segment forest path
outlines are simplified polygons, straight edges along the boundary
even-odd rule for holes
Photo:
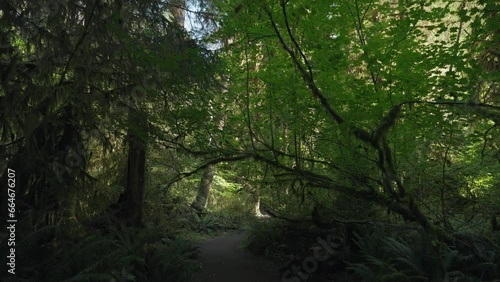
[[[241,248],[241,243],[247,236],[245,233],[239,232],[230,234],[220,237],[211,239],[202,243],[200,247],[200,260],[202,263],[202,269],[195,280],[195,282],[279,282],[279,263],[272,261],[244,252]]]

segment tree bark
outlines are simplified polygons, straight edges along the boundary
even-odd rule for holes
[[[185,13],[186,1],[184,0],[174,0],[173,2],[172,0],[171,12],[174,18],[175,23],[176,23],[181,27],[183,28],[185,23]]]
[[[255,211],[255,215],[258,217],[262,217],[263,215],[260,208],[261,199],[260,194],[260,187],[258,186],[256,186],[255,197],[256,195]]]
[[[138,226],[142,224],[142,216],[144,196],[145,161],[145,144],[140,138],[133,133],[129,133],[128,167],[127,172],[127,184],[124,196],[125,206],[125,213],[127,217],[126,221],[129,225]]]
[[[215,164],[209,164],[205,169],[200,182],[198,189],[196,198],[190,206],[194,209],[199,213],[201,213],[205,210],[208,201],[208,197],[213,179],[215,172],[215,168],[216,168]]]
[[[147,130],[147,123],[145,117],[141,115],[136,109],[129,109],[129,120],[131,124],[128,130],[128,151],[127,172],[126,179],[127,181],[125,193],[120,196],[119,204],[122,204],[122,210],[119,217],[125,218],[125,223],[131,226],[140,226],[142,222],[145,182],[145,170],[146,148],[146,143],[137,133],[134,128]]]

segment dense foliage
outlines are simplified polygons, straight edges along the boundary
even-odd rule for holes
[[[106,1],[8,0],[0,3],[0,137],[0,183],[7,183],[9,168],[16,171],[15,207],[17,222],[18,279],[28,281],[164,281],[188,281],[196,264],[191,240],[241,227],[246,220],[266,214],[281,221],[251,221],[249,248],[264,255],[307,256],[315,237],[330,229],[345,245],[341,262],[310,279],[347,279],[359,281],[491,281],[500,276],[499,224],[500,216],[500,26],[499,4],[493,0],[459,1],[398,0],[228,1]],[[8,202],[2,191],[0,215],[8,217]],[[2,281],[13,277],[2,271]]]

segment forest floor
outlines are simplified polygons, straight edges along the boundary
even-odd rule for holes
[[[280,262],[269,260],[253,255],[242,250],[242,243],[245,239],[247,235],[242,232],[236,232],[202,242],[200,246],[200,260],[202,264],[202,269],[195,280],[195,282],[254,282],[258,281],[265,282],[279,282],[279,274]]]

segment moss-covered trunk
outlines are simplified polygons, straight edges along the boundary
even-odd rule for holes
[[[215,172],[215,164],[209,164],[205,169],[202,176],[198,189],[196,198],[190,206],[198,212],[202,212],[204,211],[206,207],[211,186]]]

